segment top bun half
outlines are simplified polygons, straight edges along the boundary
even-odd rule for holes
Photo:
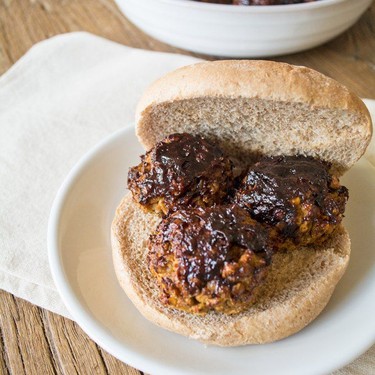
[[[136,112],[137,134],[141,142],[147,150],[167,135],[178,132],[186,132],[203,135],[217,143],[232,157],[244,161],[260,154],[273,155],[293,155],[298,154],[315,157],[330,162],[335,170],[341,174],[351,167],[362,155],[371,139],[372,131],[371,119],[368,110],[362,101],[345,87],[334,80],[309,68],[270,61],[261,61],[231,60],[227,61],[204,62],[180,68],[159,79],[147,89],[139,103]]]

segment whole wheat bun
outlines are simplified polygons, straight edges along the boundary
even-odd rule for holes
[[[147,150],[164,137],[175,132],[186,132],[203,135],[219,144],[235,160],[247,162],[256,154],[279,155],[301,154],[313,156],[331,162],[336,173],[341,174],[352,166],[363,154],[371,138],[372,128],[369,113],[360,99],[334,80],[307,68],[266,61],[222,61],[197,64],[179,69],[158,80],[146,91],[137,108],[137,136]],[[137,308],[147,319],[164,328],[209,344],[232,346],[276,341],[299,331],[313,320],[327,304],[349,261],[350,251],[350,239],[344,227],[340,226],[331,238],[320,248],[310,247],[284,253],[275,253],[267,281],[262,287],[259,303],[239,315],[230,315],[214,312],[201,316],[166,307],[160,302],[159,290],[146,262],[148,237],[160,221],[158,215],[145,213],[127,194],[123,199],[116,212],[112,227],[113,259],[117,277],[123,289]]]
[[[201,341],[205,343],[223,346],[235,346],[249,344],[267,343],[281,339],[299,331],[314,319],[327,304],[336,285],[345,271],[349,260],[350,250],[350,240],[345,228],[341,227],[324,247],[300,249],[286,254],[275,254],[267,280],[262,290],[259,304],[238,315],[229,315],[213,312],[203,316],[184,312],[166,307],[160,301],[158,288],[148,268],[146,259],[148,236],[156,227],[160,219],[157,215],[145,213],[132,199],[130,192],[125,196],[117,210],[112,227],[112,237],[113,259],[117,277],[126,294],[141,313],[149,320],[166,329]]]
[[[241,160],[254,154],[279,155],[309,155],[331,162],[339,175],[348,169],[361,157],[370,141],[372,133],[371,117],[364,103],[344,86],[333,80],[309,68],[269,61],[230,60],[226,61],[204,62],[177,69],[158,80],[146,90],[137,107],[136,114],[137,134],[140,141],[147,150],[167,135],[183,131],[195,134],[202,134],[219,144],[228,154]]]

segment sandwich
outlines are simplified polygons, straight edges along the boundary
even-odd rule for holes
[[[348,264],[350,256],[350,238],[342,222],[349,193],[339,179],[364,153],[372,135],[372,125],[368,110],[360,99],[339,83],[311,69],[269,61],[239,61],[231,60],[199,63],[176,70],[159,79],[146,90],[136,109],[136,133],[145,150],[140,163],[129,170],[128,179],[129,191],[118,205],[112,225],[112,246],[114,267],[120,284],[129,298],[144,317],[161,327],[208,344],[227,346],[267,343],[282,339],[299,331],[316,318],[326,305]]]

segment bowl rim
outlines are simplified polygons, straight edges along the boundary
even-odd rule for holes
[[[291,12],[306,11],[312,9],[323,8],[334,5],[338,5],[342,3],[347,3],[351,0],[321,0],[305,3],[291,4],[287,4],[267,6],[256,5],[250,6],[233,6],[226,4],[205,3],[189,0],[153,0],[163,4],[186,8],[210,11],[210,10],[223,11],[231,13],[266,13],[270,14],[286,12]]]

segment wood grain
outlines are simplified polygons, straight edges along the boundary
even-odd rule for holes
[[[6,361],[6,357],[5,359],[6,353],[5,348],[6,348],[3,341],[4,339],[4,335],[2,331],[2,323],[0,320],[0,374],[8,375],[9,373],[8,368],[9,370],[9,366],[7,362]],[[1,293],[0,295],[1,297]]]
[[[96,375],[111,374],[138,375],[142,373],[111,356],[90,339],[75,322],[37,307],[4,291],[0,291],[0,374],[13,374],[17,375],[32,374],[88,374]]]
[[[76,323],[37,307],[0,290],[0,374],[115,374],[138,375],[142,373],[119,361],[99,347],[84,333]],[[30,48],[37,42],[57,34],[80,30],[90,32],[129,46],[152,50],[183,53],[198,56],[161,43],[149,37],[135,27],[121,14],[112,0],[0,0],[0,75],[4,72]],[[357,24],[344,34],[319,48],[296,54],[275,58],[275,60],[308,66],[328,75],[345,84],[358,95],[375,99],[375,5],[373,4]]]
[[[1,296],[0,311],[0,322],[2,334],[2,341],[5,348],[6,363],[8,371],[13,374],[34,374],[38,373],[45,374],[56,374],[55,367],[48,342],[45,333],[45,328],[41,316],[42,312],[41,309],[20,299],[17,299],[10,294],[2,292]]]

